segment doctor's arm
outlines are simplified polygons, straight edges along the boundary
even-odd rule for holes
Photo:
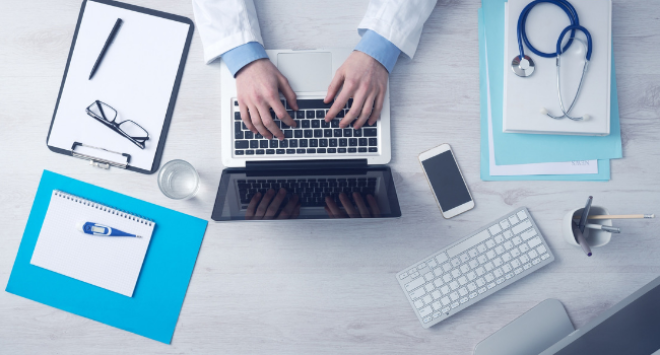
[[[417,48],[424,24],[435,7],[437,0],[370,0],[366,14],[359,26],[358,31],[362,38],[354,51],[337,71],[328,89],[325,101],[330,102],[335,97],[335,102],[326,115],[326,121],[332,120],[345,105],[349,98],[353,98],[352,107],[339,124],[343,129],[355,120],[354,128],[358,129],[365,124],[373,125],[380,116],[387,87],[387,79],[401,52],[412,59]]]
[[[279,91],[296,110],[296,97],[287,80],[270,61],[264,49],[257,15],[253,0],[192,0],[195,19],[202,40],[205,61],[208,65],[221,57],[236,79],[237,93],[242,119],[248,129],[269,139],[275,136],[280,139],[284,139],[284,135],[271,117],[271,108],[279,118],[290,126],[295,126],[295,122],[287,113],[279,98]]]

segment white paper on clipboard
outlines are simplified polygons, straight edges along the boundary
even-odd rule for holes
[[[60,149],[71,150],[73,143],[77,142],[118,152],[130,154],[130,166],[146,170],[151,170],[159,142],[190,26],[185,23],[88,0],[85,7],[61,96],[47,145]],[[118,111],[117,121],[133,120],[143,127],[150,135],[143,150],[127,139],[86,114],[85,108],[96,100],[100,100],[110,105]],[[88,80],[92,68],[118,17],[122,19],[123,23],[92,80]]]

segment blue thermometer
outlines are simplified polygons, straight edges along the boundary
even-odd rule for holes
[[[99,224],[91,222],[87,222],[83,223],[82,222],[77,224],[77,229],[84,233],[97,236],[123,237],[128,237],[141,238],[140,236],[132,234],[127,233],[120,230]]]

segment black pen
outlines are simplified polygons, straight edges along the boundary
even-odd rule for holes
[[[113,41],[122,23],[123,22],[121,18],[118,18],[113,28],[102,49],[92,69],[88,80],[91,80],[97,70],[107,51],[107,50]]]

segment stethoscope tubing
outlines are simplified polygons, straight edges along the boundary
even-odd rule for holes
[[[519,17],[517,27],[517,38],[521,61],[525,56],[524,51],[523,42],[532,53],[545,58],[553,58],[557,56],[558,51],[554,53],[547,53],[537,50],[531,43],[527,37],[525,28],[528,14],[534,7],[540,3],[551,3],[561,8],[566,13],[570,20],[571,24],[569,27],[574,26],[579,26],[579,17],[574,7],[567,0],[535,0],[526,6]],[[571,29],[571,37],[564,47],[562,52],[567,50],[572,44],[575,33],[575,29]]]

